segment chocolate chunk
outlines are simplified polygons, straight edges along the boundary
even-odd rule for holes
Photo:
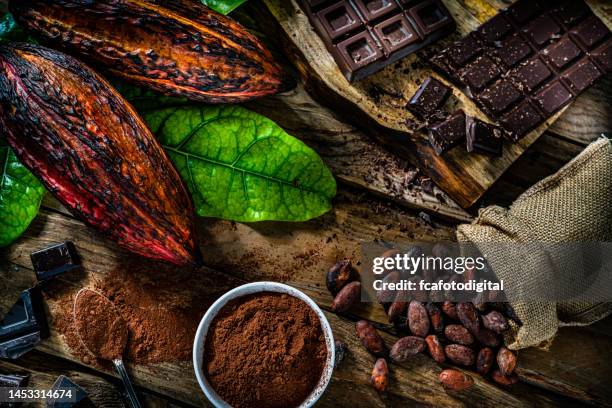
[[[68,241],[63,243],[57,244],[32,253],[30,256],[38,281],[42,282],[58,275],[80,268],[79,259],[73,243]]]
[[[470,152],[489,154],[495,156],[501,156],[502,152],[503,141],[502,137],[503,133],[503,129],[475,118],[467,116],[466,121],[466,143],[467,151]]]
[[[420,118],[425,119],[429,117],[438,111],[446,101],[450,95],[450,88],[434,78],[428,77],[418,89],[407,105],[408,110]]]
[[[507,14],[513,18],[517,24],[522,24],[524,23],[536,15],[541,11],[541,8],[536,1],[532,0],[518,0],[510,6],[507,10]]]
[[[597,63],[601,70],[607,73],[612,72],[612,39],[610,39],[600,47],[591,53],[593,60]]]
[[[378,71],[388,65],[418,50],[435,42],[453,32],[456,26],[452,16],[440,0],[414,0],[408,1],[386,0],[297,0],[319,36],[345,76],[349,81],[357,81]]]
[[[448,48],[447,53],[453,62],[459,65],[463,65],[470,60],[480,52],[481,48],[480,43],[475,35],[472,34],[458,41]]]
[[[501,123],[508,132],[506,135],[512,142],[516,142],[529,131],[542,123],[544,119],[533,105],[528,101],[524,101],[501,119]]]
[[[542,53],[557,70],[561,69],[581,55],[581,50],[569,37],[565,36],[557,42],[544,49]]]
[[[572,98],[571,92],[559,81],[555,81],[539,92],[534,96],[539,105],[546,114],[551,115],[569,102]]]
[[[501,42],[498,47],[499,49],[496,54],[507,66],[512,67],[514,66],[531,54],[532,51],[528,44],[518,35],[514,35],[509,38]]]
[[[501,70],[497,64],[487,56],[480,57],[471,64],[467,66],[461,75],[462,80],[471,88],[476,90],[480,90],[494,80],[501,74]]]
[[[543,61],[536,57],[534,57],[524,63],[513,72],[515,77],[527,91],[531,91],[541,84],[553,74]]]
[[[503,78],[490,86],[480,95],[479,100],[492,112],[498,114],[504,111],[522,97],[521,93],[519,91],[508,78]]]
[[[603,22],[594,15],[589,17],[569,32],[587,48],[591,48],[607,37],[610,32]]]
[[[523,30],[523,31],[530,39],[534,44],[541,46],[560,34],[561,28],[549,15],[542,15],[529,23]]]
[[[578,94],[594,83],[602,74],[592,62],[587,58],[583,58],[583,59],[566,71],[562,78],[565,79],[571,90],[576,94]]]
[[[52,391],[58,391],[58,395],[61,390],[67,391],[71,389],[72,395],[69,402],[65,402],[65,396],[63,399],[57,398],[52,398],[47,401],[46,408],[63,408],[79,406],[94,406],[89,404],[89,400],[87,393],[84,389],[72,381],[68,376],[60,375],[53,384]],[[88,404],[82,404],[87,401]]]
[[[444,121],[435,124],[429,127],[429,140],[432,146],[438,155],[440,155],[464,141],[466,136],[466,123],[465,125],[466,115],[461,109],[452,114],[449,118]]]
[[[478,31],[481,35],[485,42],[492,43],[500,39],[507,34],[512,30],[512,26],[502,14],[498,14],[479,27]]]
[[[576,24],[579,20],[590,12],[590,10],[586,4],[582,1],[566,0],[559,6],[554,10],[553,14],[560,23],[564,25],[566,29]]]
[[[29,375],[9,374],[0,374],[0,387],[25,387],[29,380]]]

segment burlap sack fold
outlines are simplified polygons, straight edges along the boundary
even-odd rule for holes
[[[487,247],[487,258],[495,274],[506,282],[506,291],[528,290],[531,284],[550,284],[553,288],[559,276],[572,276],[578,283],[592,278],[586,272],[577,272],[576,263],[585,261],[585,256],[579,253],[554,253],[543,256],[536,250],[538,245],[574,242],[612,242],[612,145],[608,139],[602,138],[589,145],[584,151],[555,174],[534,185],[518,198],[509,209],[493,206],[480,210],[478,217],[472,224],[458,226],[457,237],[460,242],[470,242]],[[587,325],[612,313],[612,304],[581,301],[545,301],[532,300],[513,302],[513,307],[523,322],[521,327],[514,326],[505,341],[512,350],[533,346],[546,347],[555,335],[559,327],[567,325]],[[496,251],[492,243],[505,243],[504,249]],[[530,244],[534,246],[533,251],[529,250]],[[516,246],[517,250],[508,249]]]

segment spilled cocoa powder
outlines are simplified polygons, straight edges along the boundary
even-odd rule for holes
[[[285,294],[267,292],[237,298],[224,306],[212,322],[208,332],[203,359],[203,366],[207,379],[218,394],[234,408],[256,407],[261,408],[295,407],[301,404],[316,387],[321,377],[326,363],[327,351],[323,330],[315,312],[301,300]]]
[[[119,315],[110,301],[100,294],[90,290],[82,290],[78,294],[75,300],[73,317],[76,331],[79,335],[80,339],[90,352],[97,357],[106,360],[110,360],[121,359],[127,343],[128,335],[128,331],[126,323],[123,318]]]

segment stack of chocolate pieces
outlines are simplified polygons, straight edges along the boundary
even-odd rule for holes
[[[418,50],[437,41],[455,30],[456,24],[448,10],[440,0],[299,0],[300,5],[307,15],[311,23],[345,76],[350,81],[357,81]]]
[[[514,142],[539,125],[577,97],[584,90],[605,74],[612,71],[612,35],[606,26],[582,0],[519,0],[511,6],[492,18],[477,29],[432,58],[431,62],[438,71],[458,86],[492,119],[500,123]]]
[[[430,143],[438,155],[439,155],[464,142],[468,152],[481,153],[498,156],[502,154],[503,139],[504,131],[499,127],[468,116],[460,109],[449,115],[445,113],[444,106],[451,93],[451,89],[435,78],[429,77],[422,84],[407,105],[407,109],[426,123]]]

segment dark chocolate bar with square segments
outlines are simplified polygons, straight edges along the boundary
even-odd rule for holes
[[[38,281],[41,282],[52,278],[61,274],[69,272],[80,268],[80,262],[73,243],[69,241],[57,244],[34,252],[30,256]]]
[[[510,140],[516,141],[564,107],[605,74],[612,70],[611,50],[612,46],[612,34],[606,26],[593,12],[583,0],[518,0],[472,32],[432,57],[430,61],[434,68],[458,86],[493,120],[498,121],[510,136]]]
[[[440,155],[465,141],[466,135],[466,115],[462,110],[458,110],[443,121],[434,124],[428,127],[428,133],[429,141],[437,154]]]
[[[503,147],[503,129],[499,127],[480,120],[480,119],[468,116],[466,119],[466,147],[468,152],[473,153],[479,153],[488,154],[494,156],[501,156]]]
[[[314,0],[297,0],[344,75],[350,81],[357,81],[374,73],[398,60],[423,48],[452,33],[456,27],[454,19],[441,0],[328,0],[324,1]]]
[[[450,88],[435,78],[428,77],[420,86],[412,97],[407,105],[407,109],[421,119],[427,119],[439,111],[451,94]]]

